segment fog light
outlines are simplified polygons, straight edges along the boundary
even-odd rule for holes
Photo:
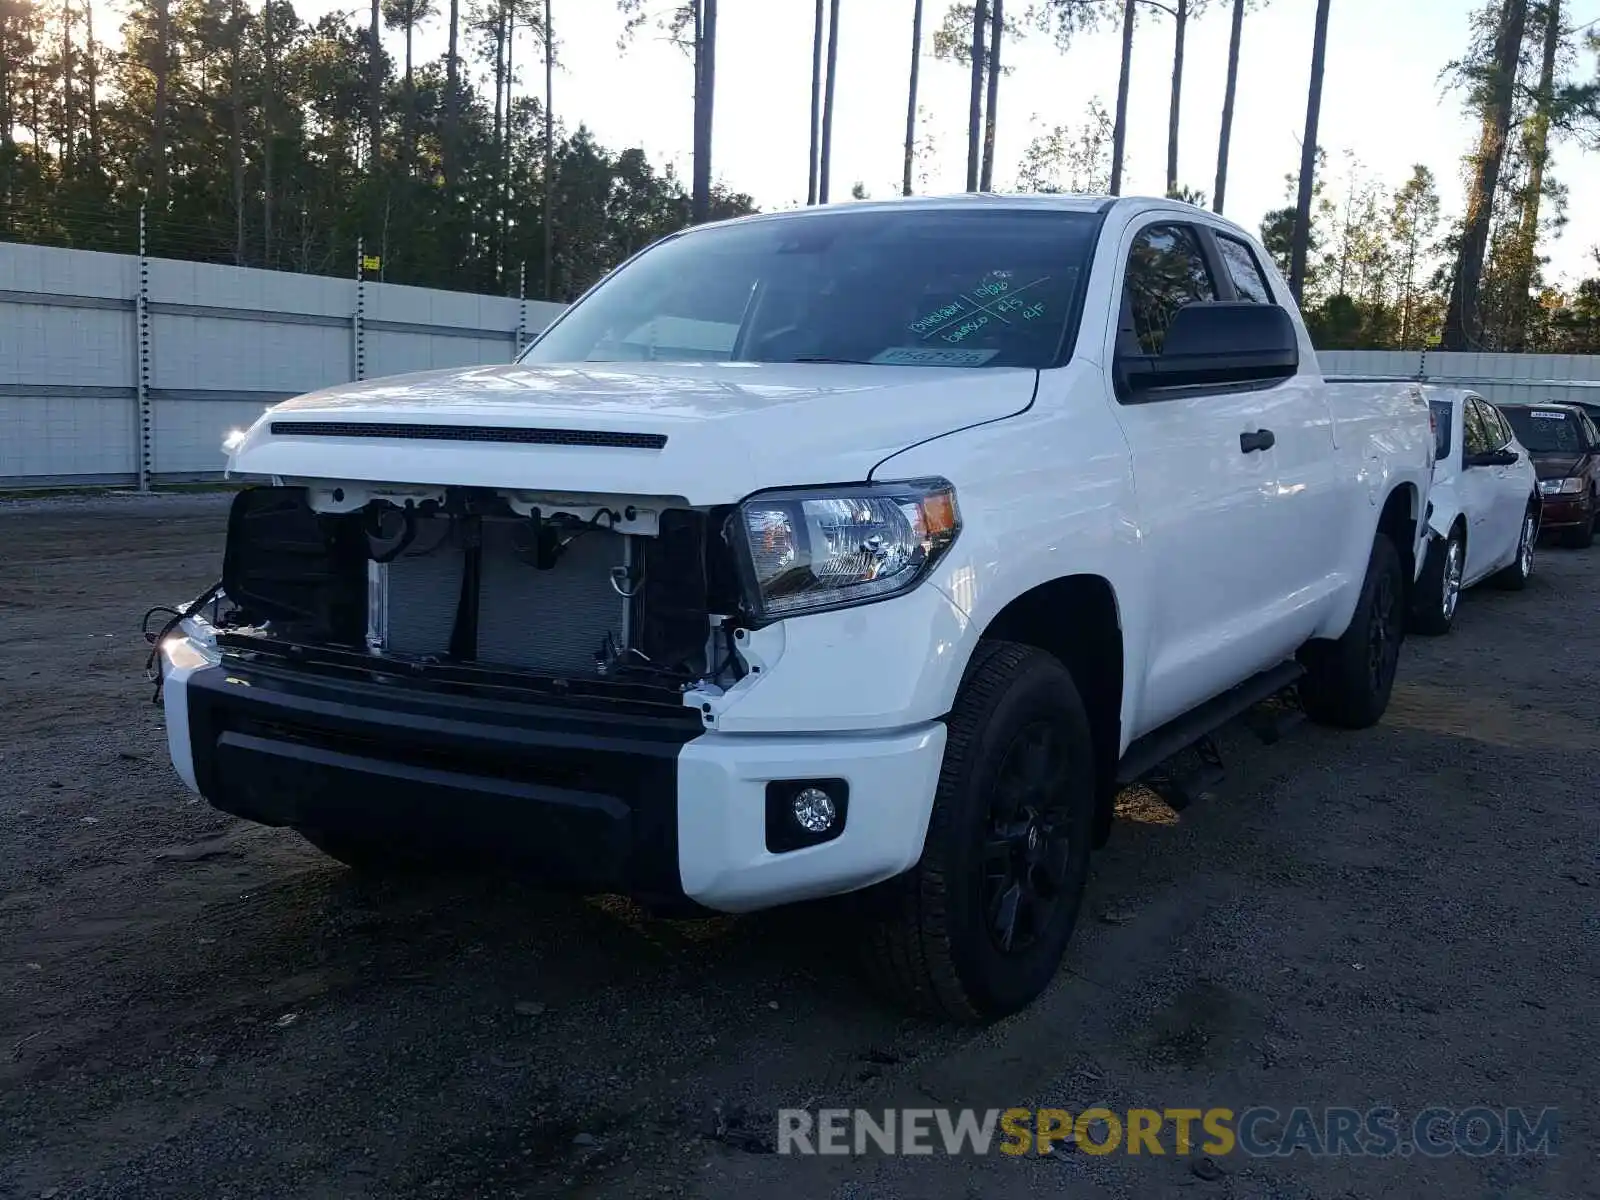
[[[834,801],[825,791],[817,787],[806,787],[797,792],[792,801],[792,809],[795,821],[810,834],[821,834],[828,831],[836,819],[837,811]]]
[[[849,820],[850,786],[843,778],[815,778],[768,781],[765,790],[765,840],[767,851],[777,854],[820,845],[843,836]]]

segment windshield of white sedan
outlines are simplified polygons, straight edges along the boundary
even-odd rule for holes
[[[945,367],[1045,367],[1055,360],[1074,316],[1079,281],[1088,263],[1099,222],[1089,212],[992,210],[954,210],[826,212],[707,228],[665,241],[625,266],[567,314],[523,355],[524,362],[836,362]]]

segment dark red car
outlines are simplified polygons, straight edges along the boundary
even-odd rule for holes
[[[1499,405],[1521,443],[1529,451],[1537,473],[1542,500],[1542,530],[1560,532],[1566,544],[1580,548],[1591,545],[1600,516],[1600,429],[1581,405],[1564,403]]]

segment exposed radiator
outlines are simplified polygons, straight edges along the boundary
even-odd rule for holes
[[[595,656],[609,634],[618,647],[623,644],[626,601],[612,588],[609,571],[625,562],[625,537],[604,529],[590,529],[574,539],[553,567],[545,571],[518,559],[515,547],[516,528],[524,522],[485,519],[482,524],[481,585],[479,595],[477,661],[559,675],[595,675]],[[406,655],[442,655],[448,652],[466,565],[465,551],[449,543],[445,518],[422,520],[411,550],[386,566],[386,649]]]

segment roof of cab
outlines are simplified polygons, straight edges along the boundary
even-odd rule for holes
[[[945,195],[901,197],[845,201],[751,214],[710,223],[714,225],[774,220],[801,219],[812,214],[848,211],[889,211],[898,209],[949,210],[979,207],[1000,209],[1049,210],[1105,214],[1117,207],[1142,211],[1161,209],[1180,213],[1205,211],[1181,201],[1155,197],[1129,196],[1121,197],[1087,194],[1032,194],[970,193],[964,192]]]

